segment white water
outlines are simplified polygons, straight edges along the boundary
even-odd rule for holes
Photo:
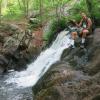
[[[20,72],[12,72],[13,74],[13,77],[12,74],[11,74],[10,78],[5,81],[9,84],[10,83],[17,83],[15,84],[19,87],[29,87],[35,85],[38,80],[39,80],[41,76],[43,76],[45,72],[49,69],[51,65],[55,63],[55,62],[60,60],[61,55],[64,49],[69,47],[71,44],[71,42],[70,35],[66,34],[69,32],[67,31],[62,31],[57,37],[55,41],[53,43],[51,47],[41,53],[39,57],[32,63],[29,65],[28,66],[27,70]]]

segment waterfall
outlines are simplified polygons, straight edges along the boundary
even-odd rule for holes
[[[71,37],[69,33],[68,35],[69,31],[65,31],[65,30],[61,32],[60,32],[57,37],[56,39],[51,46],[51,47],[42,52],[34,62],[27,66],[29,67],[25,70],[20,72],[15,71],[17,72],[13,72],[12,71],[13,75],[10,73],[11,74],[9,78],[6,80],[7,84],[14,83],[19,87],[29,87],[35,85],[37,81],[41,78],[50,67],[53,64],[58,61],[59,61],[63,51],[64,51],[64,49],[69,47],[71,44]]]

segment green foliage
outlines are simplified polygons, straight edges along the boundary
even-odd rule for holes
[[[5,13],[3,13],[3,19],[12,20],[14,20],[22,18],[23,14],[19,7],[17,3],[15,1],[15,4],[11,3],[8,3],[6,10],[5,8]]]
[[[5,0],[5,2],[3,0],[0,1],[4,2],[3,6],[2,4],[2,9],[4,9],[3,7],[5,4],[6,6],[5,11],[5,14],[3,11],[2,15],[3,15],[5,19],[19,19],[23,17],[25,17],[25,14],[27,11],[26,12],[27,4],[28,1],[28,9],[29,13],[31,11],[35,12],[33,11],[39,11],[40,9],[40,0],[10,0]],[[67,5],[69,3],[73,2],[73,0],[41,0],[42,2],[42,7],[43,5],[42,10],[43,8],[42,15],[43,16],[42,19],[44,22],[46,19],[54,17],[54,14],[52,14],[52,11],[55,11],[56,7],[63,7]],[[70,16],[68,17],[78,20],[80,19],[80,15],[79,12],[86,12],[88,15],[87,3],[86,5],[86,0],[80,0],[76,2],[72,9],[69,10]],[[96,15],[96,18],[100,18],[100,12],[99,14],[100,8],[100,0],[91,0],[92,4],[92,13],[95,17]],[[7,6],[6,3],[7,1],[8,1]]]
[[[8,1],[4,0],[6,1],[1,0],[3,1],[2,7],[3,11],[4,10],[2,14],[4,17],[4,18],[8,19],[7,18],[12,20],[13,19],[18,19],[19,18],[20,20],[20,17],[25,16],[25,12],[26,14],[28,9],[28,12],[33,11],[34,12],[35,11],[39,11],[40,9],[40,0],[7,0]],[[64,5],[63,4],[68,2],[69,1],[71,0],[41,0],[42,1],[43,9],[42,7],[43,11],[43,12],[47,13],[44,15],[43,13],[44,18],[43,16],[44,19],[45,17],[46,14],[46,16],[47,18],[50,10],[54,10],[57,5],[60,6]],[[3,6],[6,6],[6,8],[4,7]],[[28,6],[27,4],[28,2]]]
[[[96,19],[100,19],[100,0],[92,0],[91,4],[92,2],[92,14]]]
[[[56,19],[51,22],[49,30],[46,30],[48,31],[44,33],[43,38],[44,40],[48,41],[48,44],[52,42],[52,40],[56,37],[57,33],[66,28],[67,26],[67,19],[63,17],[62,18],[58,20]]]
[[[84,13],[89,14],[88,11],[87,5],[85,0],[81,0],[80,2],[76,2],[74,6],[73,5],[73,9],[72,7],[69,11],[70,16],[69,14],[69,18],[74,19],[78,21],[81,19],[80,13],[82,12],[86,12]]]

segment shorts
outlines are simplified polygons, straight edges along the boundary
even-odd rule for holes
[[[83,29],[82,32],[85,33],[89,33],[89,30],[85,29]]]
[[[79,36],[82,32],[89,33],[90,33],[90,30],[82,28],[78,28],[77,31]]]

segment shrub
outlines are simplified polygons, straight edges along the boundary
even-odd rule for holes
[[[47,41],[48,44],[52,44],[51,43],[56,37],[59,32],[66,28],[67,24],[67,19],[63,17],[60,19],[59,20],[55,19],[50,23],[49,28],[43,35],[43,39]]]

